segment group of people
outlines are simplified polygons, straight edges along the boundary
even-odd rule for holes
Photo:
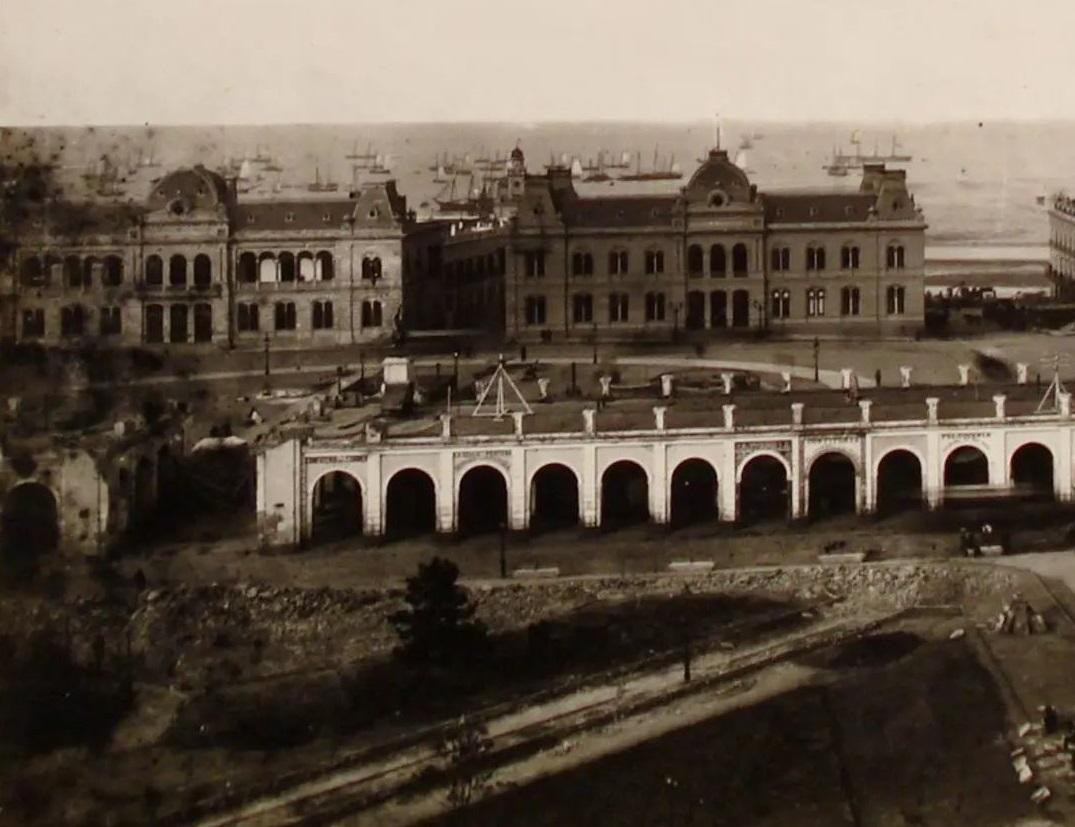
[[[983,548],[999,546],[1006,550],[1008,544],[1006,532],[997,532],[989,522],[984,522],[979,526],[971,529],[966,526],[960,526],[960,541],[961,551],[969,557],[980,556],[983,552]]]

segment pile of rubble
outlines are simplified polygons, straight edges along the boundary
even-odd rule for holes
[[[1050,705],[1039,707],[1042,721],[1035,723],[1025,722],[1018,729],[1014,747],[1010,754],[1013,769],[1020,784],[1034,786],[1030,798],[1034,803],[1042,805],[1052,798],[1054,788],[1058,785],[1071,782],[1075,777],[1075,721],[1069,720],[1062,722],[1055,708]]]
[[[1019,594],[1015,594],[1010,602],[1004,605],[1003,609],[996,618],[992,626],[993,631],[1001,633],[1018,635],[1041,634],[1048,631],[1048,626],[1043,616],[1032,608],[1028,601],[1022,598]]]

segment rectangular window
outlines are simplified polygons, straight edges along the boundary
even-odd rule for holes
[[[628,294],[620,293],[611,293],[609,296],[609,322],[627,322],[629,319],[629,298]]]
[[[665,317],[665,297],[663,293],[647,293],[645,297],[645,318],[647,322],[664,321]]]
[[[841,248],[841,269],[846,270],[852,270],[859,269],[860,263],[860,251],[859,247],[852,245],[846,245]]]
[[[573,297],[573,313],[572,317],[575,324],[590,323],[593,321],[593,299],[591,294],[575,294]]]
[[[546,301],[544,296],[528,296],[525,300],[525,317],[527,326],[542,325],[546,323]]]
[[[889,286],[886,290],[886,310],[889,315],[899,315],[905,313],[905,288],[901,286]]]
[[[623,275],[627,273],[629,261],[627,251],[623,250],[611,251],[609,257],[609,264],[608,271],[610,275]]]
[[[25,338],[35,338],[44,336],[45,332],[45,326],[44,313],[43,309],[37,308],[23,310],[22,315],[22,336]]]
[[[314,330],[332,329],[334,325],[334,321],[333,306],[331,301],[314,301],[312,305],[312,326]]]
[[[645,257],[645,270],[646,274],[651,275],[659,274],[664,272],[664,259],[663,252],[659,250],[651,250],[646,252]]]
[[[809,246],[806,251],[806,270],[822,271],[826,269],[825,250],[823,247]]]
[[[237,330],[240,332],[257,332],[259,329],[259,308],[257,304],[251,303],[238,303],[236,311]]]
[[[825,290],[822,288],[810,288],[806,291],[807,307],[807,317],[820,317],[825,315]]]
[[[771,250],[771,269],[775,272],[786,271],[790,269],[790,248],[785,246],[783,247],[773,247]]]
[[[786,290],[773,290],[771,294],[771,314],[774,319],[787,319],[790,315],[790,291]]]
[[[541,277],[545,275],[545,251],[524,251],[525,276],[530,277]]]
[[[117,335],[121,334],[121,316],[119,307],[103,307],[100,312],[100,335],[104,336]]]
[[[294,302],[277,302],[274,306],[274,328],[278,331],[287,331],[296,329],[296,308]]]
[[[860,315],[860,292],[858,288],[845,287],[841,291],[841,315],[848,316],[856,316]]]

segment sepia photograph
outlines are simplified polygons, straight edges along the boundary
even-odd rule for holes
[[[1068,0],[604,0],[305,0],[10,0],[0,5],[0,827],[1045,827],[1075,823],[1075,252],[1075,6]]]

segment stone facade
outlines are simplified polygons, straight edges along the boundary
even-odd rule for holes
[[[405,203],[391,182],[369,186],[347,197],[311,200],[241,201],[232,184],[201,166],[165,175],[142,205],[56,205],[19,228],[14,270],[7,275],[3,336],[17,341],[72,345],[93,341],[121,345],[255,346],[268,336],[280,347],[310,347],[380,339],[388,335],[402,307],[402,241],[407,221]]]
[[[506,525],[517,532],[529,529],[539,497],[536,480],[545,469],[557,468],[568,500],[576,503],[571,521],[590,528],[604,526],[603,504],[614,468],[629,466],[640,481],[645,516],[653,523],[668,524],[674,511],[679,470],[699,464],[712,479],[713,519],[735,521],[742,517],[744,501],[754,495],[750,468],[766,462],[786,484],[785,516],[792,519],[810,516],[816,500],[842,492],[810,488],[841,476],[816,477],[826,462],[846,471],[846,498],[855,512],[874,512],[886,496],[910,497],[933,509],[955,496],[1004,494],[1027,481],[1025,467],[1037,467],[1039,490],[1063,503],[1073,498],[1075,422],[1071,417],[1070,396],[1064,394],[1058,413],[1008,417],[1000,404],[995,418],[937,420],[937,399],[927,399],[918,420],[872,421],[868,404],[862,407],[860,422],[803,423],[802,407],[794,425],[739,425],[733,405],[725,406],[724,417],[705,427],[666,427],[663,407],[655,409],[652,429],[603,430],[600,412],[583,411],[587,426],[571,433],[526,433],[525,422],[514,436],[459,436],[447,421],[440,436],[336,441],[306,437],[288,438],[259,452],[257,468],[257,507],[263,545],[300,546],[311,539],[319,483],[334,473],[350,480],[361,534],[380,538],[389,528],[393,480],[403,474],[417,475],[427,482],[435,531],[450,535],[459,529],[463,487],[470,471],[492,469],[494,480],[502,480]],[[472,507],[488,510],[495,498],[487,496]]]
[[[544,175],[528,175],[521,152],[516,150],[500,191],[501,202],[514,214],[497,230],[490,228],[483,237],[461,229],[443,244],[445,268],[414,274],[440,302],[460,302],[461,293],[446,263],[449,257],[468,260],[467,245],[490,247],[495,233],[504,249],[504,272],[474,273],[470,282],[503,282],[503,328],[510,337],[521,339],[667,339],[684,330],[699,334],[765,328],[793,335],[912,336],[924,323],[924,219],[907,188],[905,173],[867,164],[858,191],[836,193],[830,190],[761,193],[721,150],[713,150],[677,195],[583,197],[576,192],[568,169],[553,167]],[[490,303],[484,312],[494,314],[498,308]]]
[[[1071,295],[1075,281],[1075,199],[1061,195],[1054,198],[1049,214],[1050,234],[1050,269],[1062,294]]]

